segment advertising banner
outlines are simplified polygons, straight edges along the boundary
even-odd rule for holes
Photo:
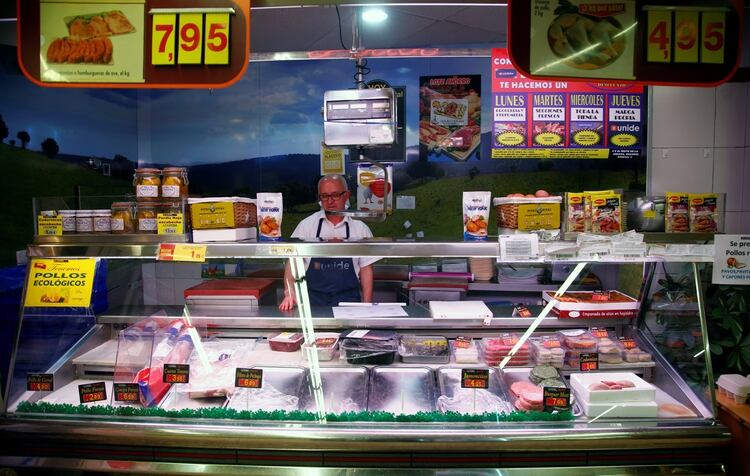
[[[725,235],[717,234],[714,238],[715,245],[714,262],[712,274],[712,283],[716,284],[737,285],[750,285],[750,236],[746,235]]]
[[[24,307],[90,307],[95,270],[97,259],[33,259],[30,264],[31,268],[28,277]]]
[[[492,49],[492,100],[493,120],[491,158],[513,158],[596,159],[639,157],[643,146],[644,121],[644,99],[643,86],[612,83],[590,83],[553,80],[536,80],[524,77],[512,65],[505,49]]]
[[[439,160],[444,157],[461,162],[474,158],[479,159],[481,138],[481,75],[461,75],[457,76],[420,76],[420,127],[419,131],[420,155],[428,155],[422,160]]]

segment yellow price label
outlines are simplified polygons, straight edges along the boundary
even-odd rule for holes
[[[93,282],[97,260],[89,258],[90,259],[32,259],[26,285],[26,293],[23,306],[30,307],[81,307],[85,308],[90,306],[93,287]]]
[[[176,14],[153,14],[152,24],[151,65],[175,65],[175,37]]]
[[[699,15],[697,11],[677,11],[675,14],[675,42],[674,61],[677,63],[698,63],[698,58],[699,46],[698,42],[699,22]]]
[[[207,13],[205,16],[205,39],[204,64],[209,65],[225,65],[229,64],[229,39],[230,17],[228,13]]]
[[[157,214],[157,233],[161,235],[166,235],[183,234],[183,213],[175,213],[173,214]]]
[[[63,233],[63,221],[62,217],[57,217],[51,218],[40,215],[37,218],[37,235],[42,236],[61,236]]]
[[[720,64],[724,62],[725,36],[726,24],[724,12],[703,12],[701,26],[701,62],[705,63]]]
[[[672,18],[671,11],[665,10],[649,10],[647,24],[647,62],[671,62],[672,40],[671,36],[672,28]]]
[[[178,41],[178,64],[201,64],[202,54],[203,22],[203,14],[199,13],[181,13],[179,16],[179,25],[177,43]]]
[[[183,244],[161,243],[157,255],[157,260],[164,261],[200,262],[205,262],[206,254],[206,245],[188,244]]]

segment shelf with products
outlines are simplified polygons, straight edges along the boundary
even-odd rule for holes
[[[394,331],[398,334],[445,337],[452,346],[457,337],[468,336],[477,341],[511,332],[520,336],[534,324],[534,340],[564,329],[608,328],[614,336],[633,337],[654,359],[650,362],[635,362],[625,365],[600,363],[599,373],[626,372],[643,378],[667,395],[670,403],[690,410],[683,416],[614,418],[577,416],[550,424],[532,413],[517,412],[515,424],[498,417],[491,423],[468,418],[446,421],[440,412],[430,413],[433,423],[408,419],[378,422],[358,420],[344,425],[334,417],[326,423],[316,418],[314,410],[303,415],[311,421],[300,421],[298,415],[287,414],[278,421],[264,417],[239,422],[225,413],[205,414],[184,413],[189,419],[174,419],[178,414],[154,412],[147,425],[140,412],[130,418],[104,401],[101,412],[116,411],[112,422],[89,415],[91,404],[73,414],[61,414],[59,406],[33,407],[34,403],[54,402],[39,392],[25,392],[25,378],[28,373],[52,373],[60,387],[109,380],[114,344],[130,326],[149,316],[159,315],[172,322],[185,316],[185,307],[176,305],[143,305],[138,272],[108,277],[109,290],[123,289],[121,302],[112,299],[106,311],[63,318],[24,314],[19,350],[16,355],[8,419],[0,420],[1,433],[26,438],[44,428],[48,421],[63,418],[71,424],[57,435],[64,440],[74,431],[91,442],[106,434],[106,444],[127,445],[124,435],[115,433],[112,423],[128,425],[131,435],[147,436],[152,430],[170,427],[196,434],[203,447],[220,447],[226,431],[233,429],[242,432],[244,449],[261,447],[264,435],[272,435],[290,449],[341,450],[350,438],[371,443],[380,452],[390,447],[378,442],[378,435],[384,431],[418,451],[428,451],[436,441],[456,443],[456,451],[478,451],[491,439],[495,451],[504,452],[510,448],[543,451],[532,435],[543,435],[544,440],[571,438],[568,448],[589,451],[627,447],[650,448],[654,442],[675,448],[696,437],[704,444],[716,448],[726,444],[722,431],[716,427],[710,398],[705,397],[710,373],[706,373],[702,387],[686,383],[680,369],[659,353],[650,334],[641,332],[639,318],[569,319],[554,317],[545,306],[527,306],[534,317],[512,317],[513,305],[488,305],[493,317],[486,326],[481,319],[434,320],[427,306],[403,306],[406,316],[394,317],[348,318],[335,317],[331,308],[310,308],[301,315],[299,309],[284,313],[275,306],[239,307],[221,306],[208,313],[188,305],[191,321],[207,341],[239,340],[253,345],[248,366],[299,368],[312,375],[315,368],[300,349],[294,353],[274,352],[267,348],[267,338],[280,332],[298,333],[341,332],[351,328],[366,331]],[[288,243],[219,243],[206,245],[208,263],[232,258],[274,264],[291,256],[382,256],[407,258],[422,257],[497,257],[498,243],[386,243],[326,244]],[[103,258],[137,268],[155,261],[156,245],[72,244],[36,245],[29,247],[29,256],[69,258],[90,257]],[[60,333],[73,332],[71,325],[87,321],[79,338],[57,355],[42,359],[40,341],[56,340],[47,330],[53,323]],[[483,360],[475,364],[457,364],[453,358],[443,364],[406,364],[395,359],[392,369],[425,368],[437,387],[439,367],[462,365],[487,368]],[[627,260],[621,263],[641,269],[637,275],[652,279],[656,258],[637,261]],[[150,435],[153,446],[193,444],[180,436],[168,442],[165,435]],[[194,403],[187,395],[171,398],[172,409],[194,409]],[[334,355],[334,360],[320,363],[319,368],[359,368]],[[16,410],[22,401],[30,403],[32,410],[48,412],[41,418]],[[531,358],[527,366],[508,366],[524,378],[537,363]],[[570,377],[581,372],[569,366],[560,369],[563,381],[569,386]],[[704,258],[682,258],[696,270]],[[305,436],[291,442],[290,424]],[[581,290],[580,278],[573,278],[569,290]],[[475,283],[482,292],[501,293],[494,285],[485,290],[480,283]],[[365,374],[374,383],[373,365],[367,364]],[[512,382],[499,384],[507,397]],[[483,436],[479,440],[463,436],[479,431]],[[701,328],[700,316],[693,316],[695,324]],[[224,448],[240,450],[233,442]],[[98,352],[109,348],[109,358]],[[323,435],[325,442],[312,440]],[[650,310],[641,309],[641,317]]]

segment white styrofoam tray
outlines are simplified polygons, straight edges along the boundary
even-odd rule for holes
[[[609,418],[627,418],[646,417],[655,418],[658,414],[658,404],[654,401],[643,402],[605,403],[591,403],[581,399],[579,402],[586,416],[590,418],[599,416],[605,413],[604,417]]]
[[[653,402],[655,399],[656,387],[630,372],[593,372],[589,373],[573,373],[570,377],[570,384],[581,400],[590,403],[616,403],[639,402]],[[629,380],[635,384],[635,387],[618,390],[589,390],[589,385],[600,382],[603,380],[613,381],[624,380]]]

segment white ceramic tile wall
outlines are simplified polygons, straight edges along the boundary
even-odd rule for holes
[[[717,147],[714,151],[713,192],[720,193],[726,193],[725,210],[729,212],[736,212],[743,211],[743,187],[745,152],[745,147],[727,148],[721,148]]]
[[[750,233],[750,212],[742,212],[741,215],[741,230],[739,230],[739,233]]]
[[[724,219],[725,221],[724,226],[719,228],[722,229],[723,227],[723,232],[729,234],[735,234],[744,233],[747,228],[745,228],[745,215],[750,215],[750,212],[735,212],[727,211],[724,215]]]
[[[144,279],[147,278],[155,278],[156,276],[156,264],[155,262],[152,262],[148,263],[142,264],[142,276]]]
[[[173,269],[173,276],[176,278],[190,278],[195,279],[200,278],[201,272],[201,263],[172,263]]]
[[[159,304],[157,295],[156,278],[144,278],[142,282],[143,282],[143,297],[144,305],[157,305]]]
[[[651,193],[656,195],[663,194],[667,191],[691,191],[697,193],[706,193],[712,191],[713,185],[712,181],[713,167],[712,149],[708,149],[710,153],[708,158],[704,157],[705,150],[701,148],[679,148],[661,149],[653,148],[652,152],[651,185]]]
[[[157,298],[160,305],[174,305],[174,278],[156,278],[156,284]]]
[[[716,110],[715,133],[715,147],[743,147],[745,143],[747,100],[747,83],[726,83],[716,88]]]
[[[156,262],[156,278],[171,278],[174,276],[173,271],[174,270],[173,263],[165,262]]]
[[[713,147],[716,99],[716,88],[689,88],[667,87],[653,87],[652,125],[653,129],[652,140],[652,147],[657,148],[682,147]]]

